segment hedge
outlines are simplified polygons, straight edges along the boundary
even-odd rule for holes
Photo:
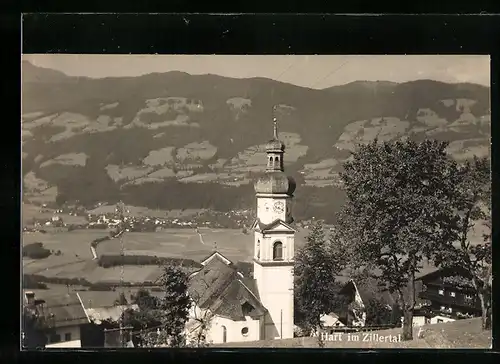
[[[91,282],[83,278],[50,277],[45,276],[36,274],[23,274],[23,282],[29,282],[30,285],[36,285],[40,284],[46,287],[45,283],[67,285],[76,285],[86,287],[90,290],[101,291],[112,291],[118,285],[126,287],[154,287],[157,285],[152,282],[119,282],[121,283],[113,282]]]
[[[101,255],[98,261],[98,265],[104,268],[107,268],[124,265],[155,265],[176,264],[184,266],[184,267],[202,269],[202,264],[191,259],[184,259],[168,257],[161,257],[145,255]]]
[[[31,276],[27,275],[24,275],[23,278],[22,283],[22,287],[25,289],[48,289],[47,285],[46,284],[35,279]]]
[[[27,257],[33,259],[43,259],[48,257],[51,255],[51,251],[45,248],[44,249],[43,243],[39,242],[35,242],[35,243],[28,244],[23,247],[22,250],[23,257]]]

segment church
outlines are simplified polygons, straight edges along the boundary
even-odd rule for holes
[[[206,342],[216,344],[220,343],[293,338],[294,332],[294,279],[293,275],[295,231],[291,225],[293,218],[291,212],[291,204],[296,185],[295,181],[284,173],[284,163],[285,145],[278,137],[277,122],[274,118],[274,136],[266,145],[267,163],[264,175],[255,182],[255,187],[257,210],[256,218],[251,228],[254,240],[253,267],[253,277],[245,276],[237,270],[235,264],[216,251],[202,262],[203,268],[190,276],[188,292],[194,304],[191,310],[190,319],[186,327],[188,334],[194,336],[202,324],[206,324],[205,335]]]

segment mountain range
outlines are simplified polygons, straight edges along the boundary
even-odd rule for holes
[[[71,76],[22,61],[22,163],[24,201],[76,202],[87,207],[99,202],[112,203],[120,199],[131,205],[165,209],[203,208],[224,211],[254,207],[253,180],[265,167],[264,144],[272,137],[274,116],[279,121],[279,137],[286,143],[285,170],[297,180],[294,214],[298,219],[317,217],[331,221],[335,212],[342,205],[344,196],[338,185],[338,172],[357,145],[374,139],[391,140],[407,137],[417,140],[428,138],[450,141],[449,152],[458,160],[489,155],[491,117],[489,88],[474,84],[449,84],[428,80],[420,80],[404,83],[359,81],[320,90],[301,87],[263,78],[235,79],[212,75],[192,75],[181,72],[153,73],[145,76],[95,79]]]

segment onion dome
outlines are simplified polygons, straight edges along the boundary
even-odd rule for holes
[[[285,148],[285,144],[281,141],[276,138],[275,138],[271,140],[266,144],[266,151],[269,152],[284,152]]]
[[[261,177],[255,182],[254,187],[256,193],[271,194],[287,194],[292,196],[296,188],[296,183],[293,178],[289,177],[282,171],[275,171],[271,172],[268,172]]]

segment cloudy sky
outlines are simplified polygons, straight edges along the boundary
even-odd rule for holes
[[[344,84],[358,80],[404,82],[419,79],[431,79],[450,83],[467,82],[490,86],[490,56],[460,55],[409,55],[346,56],[338,55],[312,55],[306,56],[284,55],[274,56],[270,55],[254,56],[198,55],[95,55],[41,54],[39,55],[23,55],[23,60],[27,60],[37,66],[55,69],[72,76],[85,76],[95,78],[129,76],[136,76],[155,72],[182,71],[192,74],[214,74],[237,78],[264,77],[305,87],[321,89],[327,87]]]

